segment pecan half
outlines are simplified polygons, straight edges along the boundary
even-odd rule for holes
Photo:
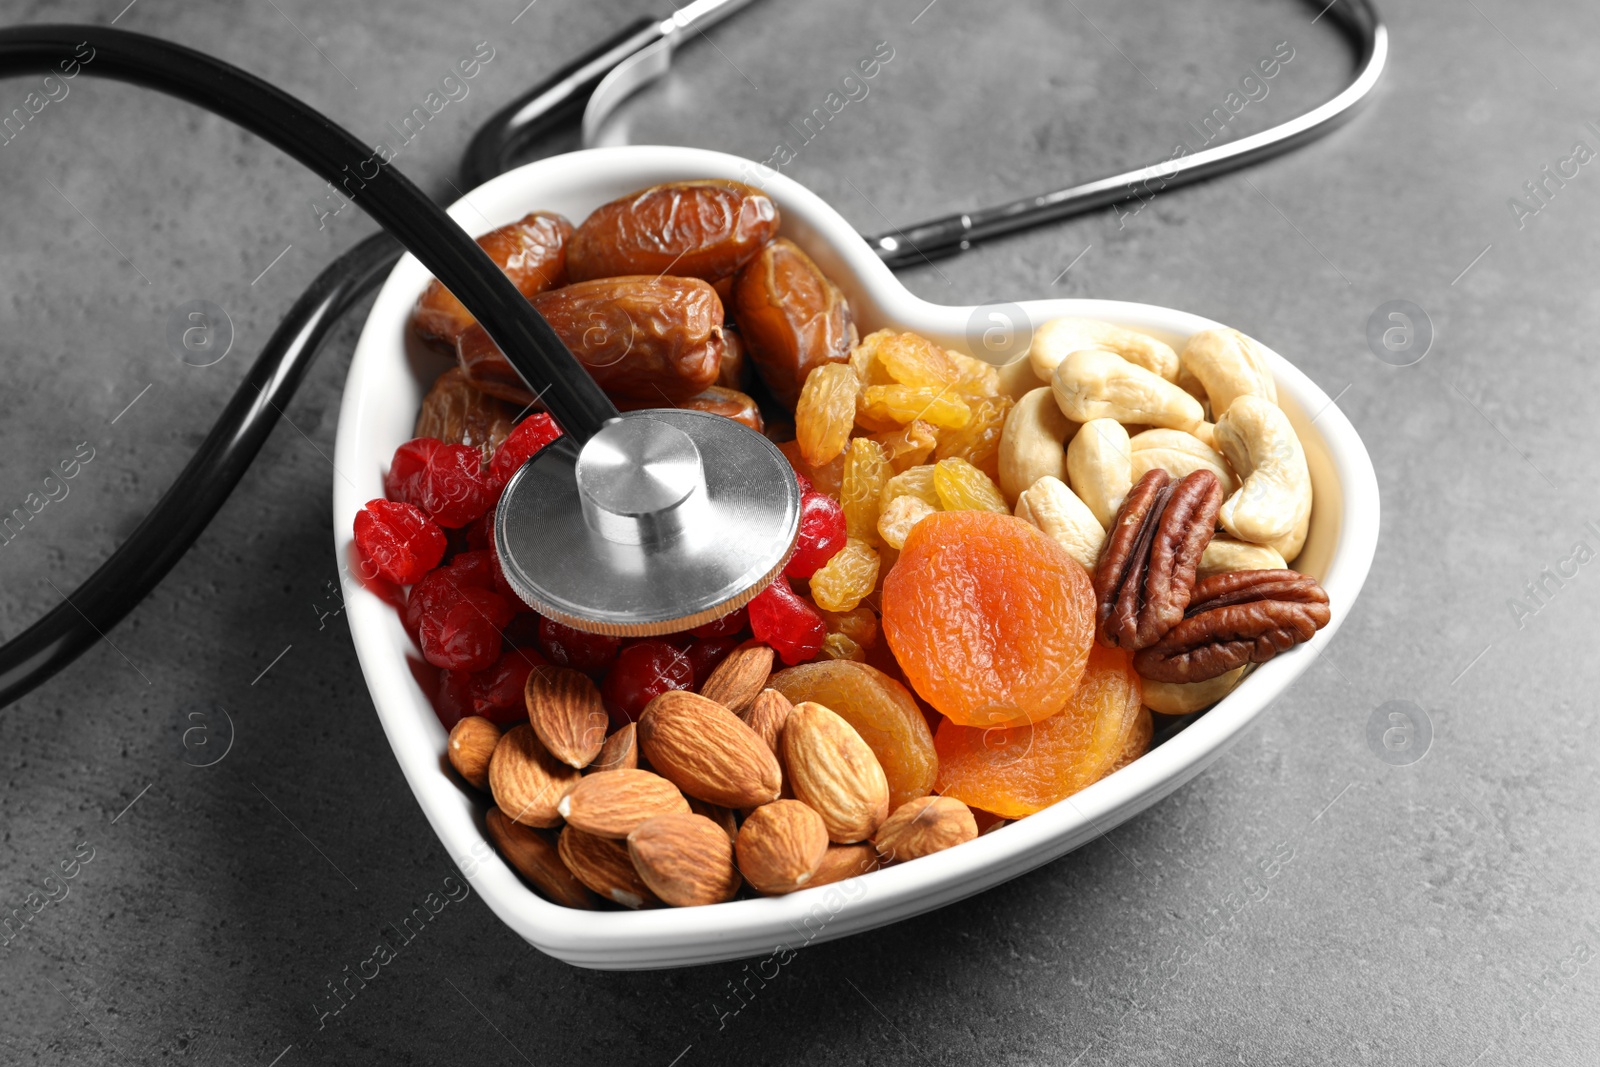
[[[1107,646],[1138,650],[1151,646],[1182,619],[1190,601],[1197,565],[1213,533],[1223,496],[1219,479],[1210,471],[1201,468],[1174,484],[1168,473],[1158,468],[1148,471],[1130,492],[1116,518],[1094,575],[1099,640]]]
[[[1156,681],[1185,683],[1209,680],[1245,664],[1265,662],[1282,651],[1308,640],[1330,620],[1328,595],[1314,578],[1289,569],[1228,572],[1207,578],[1196,585],[1185,617],[1155,644],[1136,653],[1133,664],[1140,675]]]

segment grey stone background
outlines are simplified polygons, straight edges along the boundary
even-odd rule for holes
[[[330,600],[329,464],[339,392],[360,316],[339,331],[239,492],[158,591],[77,665],[0,715],[0,911],[18,907],[84,841],[94,858],[0,955],[0,1062],[45,1064],[672,1063],[1593,1064],[1600,1055],[1594,703],[1600,574],[1574,543],[1600,549],[1594,488],[1599,170],[1587,165],[1520,228],[1507,201],[1581,141],[1600,148],[1599,10],[1579,0],[1524,6],[1505,0],[1389,1],[1394,62],[1368,111],[1327,140],[1246,173],[1162,195],[1131,219],[1105,211],[903,273],[916,292],[951,303],[1086,294],[1179,306],[1238,326],[1296,360],[1352,418],[1374,456],[1383,493],[1383,536],[1366,590],[1328,654],[1211,770],[1175,796],[1072,856],[966,903],[879,931],[804,951],[735,1015],[727,989],[741,964],[637,975],[584,972],[540,956],[475,900],[451,906],[323,1030],[312,1006],[376,934],[453,873],[394,765]],[[282,312],[324,263],[372,229],[349,211],[319,231],[307,203],[321,183],[278,152],[197,109],[114,83],[82,78],[0,154],[0,510],[10,510],[85,441],[95,458],[0,556],[0,633],[14,635],[93,569],[168,485]],[[1286,0],[1145,4],[888,0],[870,5],[765,1],[682,50],[675,73],[616,118],[621,136],[763,156],[877,40],[896,49],[883,74],[786,168],[868,232],[1160,158],[1281,40],[1296,56],[1234,127],[1257,130],[1335,92],[1348,70],[1345,48],[1313,6]],[[88,0],[6,4],[4,21],[108,21],[210,50],[291,90],[371,138],[483,39],[497,57],[397,163],[443,200],[469,132],[502,101],[649,4],[566,0],[419,2]],[[237,330],[233,353],[211,368],[186,367],[165,344],[166,316],[194,298],[225,306]],[[1438,334],[1425,360],[1397,369],[1367,350],[1368,315],[1396,298],[1424,307]],[[1433,741],[1421,762],[1394,767],[1368,743],[1368,720],[1389,700],[1423,708]],[[214,704],[232,714],[236,742],[215,767],[185,766],[186,713]],[[0,112],[34,87],[22,79],[0,82]]]

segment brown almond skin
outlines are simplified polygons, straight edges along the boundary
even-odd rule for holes
[[[837,883],[879,869],[881,862],[876,848],[868,842],[845,845],[830,844],[819,867],[806,884],[806,889]]]
[[[870,838],[889,814],[889,790],[886,777],[873,751],[846,720],[821,704],[808,701],[796,705],[786,720],[780,740],[784,771],[796,798],[808,804],[822,816],[832,842],[840,844],[856,843]]]
[[[976,821],[970,809],[961,801],[951,797],[929,796],[914,799],[903,804],[885,821],[873,838],[873,844],[886,862],[905,862],[975,839],[978,835]]]
[[[734,846],[721,827],[701,814],[683,813],[656,816],[640,824],[627,837],[628,853],[639,876],[662,901],[672,906],[692,906],[718,903],[731,899],[738,890],[742,880],[734,864]]]
[[[794,706],[783,693],[774,688],[764,688],[741,714],[742,720],[765,741],[775,756],[780,754],[780,739],[783,726]]]
[[[638,753],[636,723],[629,722],[607,738],[599,754],[587,768],[585,773],[595,773],[623,769],[634,769],[638,767]]]
[[[562,216],[548,212],[533,212],[515,222],[491,231],[477,239],[478,243],[527,298],[568,283],[566,264],[568,243],[574,232],[572,224]],[[412,325],[419,337],[446,350],[452,349],[460,335],[477,322],[474,317],[438,280],[433,280],[420,297],[412,314]]]
[[[718,825],[726,834],[731,842],[737,839],[738,825],[734,810],[690,797],[688,801],[691,812],[707,818]]]
[[[779,895],[806,887],[823,860],[828,848],[827,831],[821,817],[811,808],[797,800],[780,800],[758,807],[744,822],[735,845],[739,869],[753,888],[766,895]]]
[[[496,808],[491,808],[485,815],[486,830],[491,842],[510,865],[539,892],[555,903],[576,909],[593,910],[598,907],[598,898],[573,876],[559,856],[558,849],[543,832],[526,827],[512,821]]]
[[[489,765],[488,782],[497,807],[510,818],[524,825],[538,827],[552,827],[562,822],[557,806],[562,797],[579,780],[578,772],[550,755],[529,725],[523,722],[506,732],[498,742]]]
[[[484,393],[470,384],[459,367],[452,367],[437,378],[422,403],[412,437],[428,437],[454,444],[462,444],[478,448],[486,464],[491,460],[494,452],[512,429],[517,411],[501,400]]]
[[[848,304],[842,293],[793,242],[781,237],[771,242],[735,276],[733,313],[751,362],[778,402],[793,411],[809,371],[827,362],[844,362],[858,339]]]
[[[732,274],[776,234],[780,221],[777,205],[766,194],[748,185],[724,178],[665,183],[643,189],[599,207],[578,227],[569,244],[566,269],[574,281],[637,274],[658,275],[668,273],[714,282]]]
[[[447,756],[451,764],[468,783],[485,792],[489,790],[488,774],[490,762],[501,735],[499,727],[482,716],[469,716],[460,720],[451,730],[447,744]]]
[[[763,690],[772,671],[774,652],[771,647],[756,641],[748,641],[733,649],[712,672],[700,689],[700,695],[717,702],[742,718],[744,712]]]
[[[558,843],[558,852],[562,861],[577,879],[602,898],[632,909],[651,907],[661,902],[640,877],[633,865],[625,841],[588,834],[571,826],[562,829]]]
[[[549,665],[540,665],[533,668],[526,681],[524,695],[530,724],[551,755],[572,767],[580,769],[589,765],[600,753],[604,745],[609,721],[598,687],[587,675],[573,669]]]
[[[758,736],[736,716],[721,705],[690,691],[669,690],[653,699],[638,720],[639,747],[652,767],[690,796],[729,808],[753,807],[778,798],[783,777],[777,759]]]
[[[569,824],[587,833],[610,838],[625,838],[641,823],[657,815],[689,812],[689,805],[676,786],[653,772],[634,769],[584,777],[558,804],[558,811]]]

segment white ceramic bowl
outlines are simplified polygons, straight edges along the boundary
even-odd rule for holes
[[[568,910],[539,898],[493,853],[483,831],[482,799],[460,784],[445,763],[446,736],[412,670],[419,658],[394,608],[351,579],[353,517],[367,500],[382,496],[382,477],[394,448],[409,438],[424,391],[445,364],[408,346],[405,327],[413,302],[430,277],[409,255],[396,267],[375,302],[352,361],[338,424],[333,503],[335,546],[345,576],[346,612],[363,672],[392,749],[427,819],[474,889],[504,922],[538,949],[576,965],[610,969],[640,969],[706,963],[800,948],[940,908],[1040,866],[1082,845],[1175,790],[1212,762],[1311,664],[1345,619],[1367,575],[1379,528],[1379,492],[1370,459],[1349,421],[1318,387],[1283,357],[1270,353],[1281,400],[1305,446],[1316,493],[1310,533],[1297,567],[1320,578],[1331,599],[1331,621],[1314,640],[1255,669],[1238,689],[1166,744],[1065,801],[954,849],[829,887],[699,908],[595,912]],[[752,165],[726,154],[677,147],[628,147],[575,152],[522,167],[477,188],[450,210],[466,230],[477,235],[538,208],[557,211],[578,222],[601,203],[657,182],[704,177],[751,178]],[[930,304],[907,292],[844,219],[816,195],[787,178],[768,171],[761,181],[782,210],[782,233],[799,243],[848,295],[862,334],[885,325],[906,328],[963,349],[972,308]],[[1020,303],[1034,325],[1060,315],[1091,316],[1147,331],[1178,345],[1190,334],[1220,325],[1201,316],[1154,306],[1102,300],[1053,299]]]

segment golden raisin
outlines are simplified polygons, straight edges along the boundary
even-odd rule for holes
[[[807,477],[817,491],[836,496],[840,490],[844,458],[842,454],[820,467],[814,467],[807,462],[801,453],[798,441],[790,440],[777,445],[795,471]]]
[[[961,376],[960,370],[942,348],[913,333],[896,333],[882,339],[875,349],[875,359],[893,381],[905,385],[928,389],[937,392],[955,384]]]
[[[864,338],[850,352],[850,362],[862,385],[893,384],[894,380],[877,358],[877,351],[886,339],[894,336],[894,332],[889,330],[878,330]]]
[[[844,547],[812,575],[809,581],[811,594],[818,606],[829,611],[842,612],[852,610],[878,586],[879,558],[877,552],[867,542],[849,536]]]
[[[877,525],[883,487],[890,475],[889,466],[881,445],[868,438],[857,438],[851,441],[845,456],[840,492],[840,499],[845,515],[848,535],[874,545],[878,543]]]
[[[819,609],[819,613],[823,618],[828,632],[840,634],[849,638],[862,648],[867,649],[875,647],[878,641],[879,631],[877,616],[869,607],[859,606],[847,612],[835,612]],[[883,569],[880,563],[880,574]]]
[[[937,445],[936,428],[920,418],[892,431],[873,433],[873,439],[883,447],[893,473],[899,473],[911,467],[924,463]]]
[[[964,459],[951,457],[934,464],[933,483],[942,509],[946,511],[986,511],[1009,515],[1010,510],[1000,489],[987,475]]]
[[[886,481],[882,494],[882,507],[886,509],[895,498],[907,495],[914,496],[937,510],[941,505],[934,481],[934,465],[917,465],[893,476]]]
[[[865,662],[865,652],[859,644],[845,634],[839,633],[829,633],[824,640],[820,655],[820,659],[833,660],[846,660],[854,662]]]
[[[972,397],[987,397],[1000,395],[1000,379],[998,369],[985,361],[950,350],[946,350],[947,355],[955,365],[959,373],[954,387],[956,392]]]
[[[920,419],[940,428],[954,429],[966,425],[972,416],[967,404],[947,387],[927,388],[902,385],[870,385],[860,391],[858,417],[901,425]]]
[[[847,363],[828,363],[814,368],[806,378],[795,412],[796,432],[802,454],[808,464],[817,467],[827,464],[845,450],[855,420],[858,383],[854,372]]]
[[[998,459],[999,445],[1006,419],[1015,402],[1010,397],[994,396],[971,399],[972,419],[963,427],[939,433],[935,456],[939,460],[955,457],[967,460],[993,480],[998,480]]]
[[[939,510],[915,495],[907,494],[894,498],[881,512],[878,525],[878,531],[883,543],[896,550],[903,548],[906,539],[917,523]]]

